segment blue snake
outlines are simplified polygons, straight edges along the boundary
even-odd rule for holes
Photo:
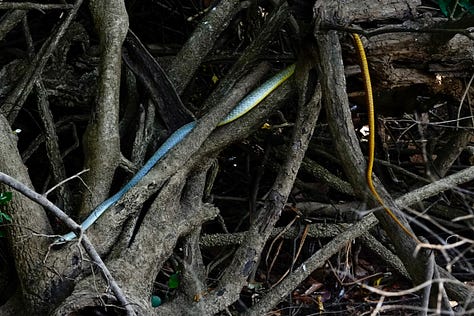
[[[96,207],[95,209],[80,226],[84,230],[88,229],[109,207],[115,204],[118,200],[141,180],[155,165],[155,164],[175,146],[183,140],[196,126],[196,122],[193,121],[184,125],[174,132],[161,146],[136,174],[132,178],[123,188]],[[294,74],[295,66],[294,64],[276,74],[256,89],[251,92],[239,102],[236,106],[217,126],[221,126],[229,123],[239,118],[258,105],[261,101],[290,77]],[[73,240],[77,236],[73,231],[59,238],[55,243],[61,243]]]

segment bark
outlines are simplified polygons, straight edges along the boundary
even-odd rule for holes
[[[323,75],[323,93],[326,104],[327,114],[330,120],[329,125],[336,144],[336,150],[339,154],[342,165],[355,191],[362,196],[366,194],[364,190],[365,184],[365,164],[352,123],[346,91],[341,51],[337,34],[333,31],[321,32],[321,24],[317,25],[315,35],[318,45],[319,55],[321,62],[321,71]],[[404,233],[396,223],[384,212],[376,212],[377,217],[394,244],[397,253],[404,263],[413,281],[417,284],[423,283],[426,279],[425,271],[429,270],[430,262],[428,251],[417,252],[416,247],[416,242]],[[325,6],[321,1],[314,6],[322,24],[331,24],[341,18],[331,5]],[[400,214],[400,211],[388,193],[375,178],[377,189],[389,208]],[[449,311],[450,307],[443,302],[442,308]],[[437,267],[433,267],[435,275],[439,273]],[[407,221],[402,220],[403,225],[408,226]],[[341,19],[345,17],[343,11]],[[374,202],[373,206],[378,205]]]
[[[9,93],[3,102],[2,106],[0,109],[0,114],[4,115],[8,119],[10,123],[14,122],[20,110],[23,106],[28,96],[33,88],[33,86],[39,75],[40,75],[54,50],[57,47],[58,43],[75,17],[82,3],[82,0],[77,0],[72,9],[67,13],[66,17],[55,31],[43,44],[40,50],[35,56],[29,66],[25,71],[23,77]]]
[[[253,270],[257,268],[259,257],[288,198],[298,170],[305,153],[318,117],[320,108],[320,89],[316,83],[316,87],[311,87],[312,94],[308,96],[309,100],[305,103],[306,98],[300,97],[300,108],[289,148],[292,149],[285,162],[278,174],[263,207],[259,209],[255,219],[246,235],[245,240],[237,250],[230,265],[225,270],[222,278],[216,288],[211,291],[206,291],[203,296],[199,295],[198,301],[195,305],[181,297],[162,308],[161,313],[168,315],[176,314],[191,315],[215,314],[224,309],[230,304],[237,300],[242,289],[246,285]],[[306,88],[308,73],[312,66],[306,64],[302,69],[302,78],[296,77],[300,87]]]
[[[435,150],[427,153],[428,158],[432,156],[436,157],[432,164],[428,161],[426,170],[428,178],[437,179],[443,177],[469,143],[469,129],[472,125],[471,119],[463,120],[462,118],[469,115],[469,110],[462,102],[469,104],[473,91],[466,83],[471,76],[471,66],[474,61],[471,35],[456,27],[469,22],[469,17],[457,22],[452,22],[445,18],[434,17],[421,9],[419,1],[373,3],[368,0],[364,6],[355,1],[346,1],[342,7],[337,1],[330,5],[338,10],[333,19],[324,21],[321,28],[336,28],[362,22],[377,22],[378,28],[362,30],[355,28],[345,28],[347,32],[353,31],[362,33],[367,37],[364,41],[373,83],[374,95],[377,113],[387,116],[418,112],[427,112],[435,105],[451,98],[460,103],[456,119],[460,120],[455,131],[448,131],[445,136],[434,139],[421,139],[433,146],[438,145]],[[362,98],[354,97],[350,100],[363,104]],[[344,43],[351,41],[348,36],[344,36]],[[394,19],[400,19],[401,23],[393,24]],[[420,97],[428,99],[420,103]],[[351,73],[351,67],[345,68]]]
[[[64,164],[63,162],[59,145],[57,132],[55,127],[53,115],[49,107],[49,103],[47,99],[47,95],[43,83],[37,83],[37,92],[39,96],[38,101],[38,106],[41,117],[43,118],[44,132],[46,138],[45,140],[47,151],[47,155],[51,164],[51,168],[53,180],[53,184],[58,184],[62,181],[67,178]],[[69,186],[65,184],[58,188],[59,193],[58,204],[63,207],[70,207],[72,200]]]
[[[10,250],[13,256],[16,270],[19,280],[19,289],[22,293],[21,300],[25,307],[25,313],[46,313],[48,302],[54,299],[49,282],[53,272],[47,270],[42,263],[47,253],[49,241],[45,236],[52,233],[48,219],[43,209],[38,205],[24,196],[15,192],[15,196],[11,203],[10,214],[14,221],[15,225],[11,225],[8,230]],[[22,162],[17,149],[17,137],[12,131],[5,117],[0,114],[0,170],[14,177],[28,186],[32,187],[27,170]],[[11,191],[8,187],[1,185],[0,191]]]
[[[96,106],[84,138],[83,143],[85,154],[85,168],[90,170],[86,177],[86,184],[93,189],[92,193],[83,196],[80,218],[84,217],[90,213],[91,209],[107,198],[115,172],[120,160],[120,140],[118,124],[119,112],[119,100],[121,65],[121,54],[122,44],[128,30],[128,18],[124,2],[120,0],[112,1],[91,1],[89,6],[99,33],[101,56],[97,93]]]
[[[97,235],[104,252],[108,252],[120,233],[122,224],[126,223],[129,229],[134,226],[136,215],[142,204],[160,189],[165,181],[183,166],[200,160],[189,161],[190,157],[202,146],[204,141],[222,119],[237,103],[241,98],[247,94],[263,74],[264,69],[258,67],[254,74],[241,79],[245,70],[249,67],[250,62],[255,59],[268,43],[271,37],[278,29],[288,16],[288,6],[282,5],[272,16],[267,25],[261,32],[260,36],[235,64],[228,74],[227,79],[222,81],[203,105],[203,109],[210,109],[207,114],[200,119],[191,133],[162,159],[158,165],[153,169],[113,207],[98,221],[99,225],[93,228],[99,230],[92,235]],[[241,134],[236,134],[232,132],[231,136],[235,142],[235,137],[241,137]],[[265,101],[257,108],[265,108]],[[246,124],[240,120],[236,125]],[[248,127],[244,125],[241,131],[245,131]],[[132,223],[127,223],[131,219]],[[252,121],[254,125],[256,121]]]
[[[12,10],[7,13],[2,19],[0,23],[0,40],[2,40],[9,31],[22,21],[27,12],[24,10]]]
[[[235,73],[209,101],[211,105],[225,94],[225,106],[218,106],[199,122],[192,135],[178,148],[160,163],[159,169],[152,172],[137,187],[133,189],[129,197],[124,197],[126,209],[121,202],[116,207],[124,209],[126,213],[109,212],[110,217],[125,216],[131,217],[134,213],[129,211],[139,206],[155,192],[160,191],[152,207],[153,211],[147,213],[140,224],[140,230],[134,231],[134,219],[121,229],[116,220],[110,220],[97,231],[91,231],[91,240],[101,241],[99,249],[102,253],[108,252],[107,266],[111,268],[112,273],[139,314],[152,314],[149,297],[154,278],[162,264],[168,257],[178,237],[190,232],[215,215],[215,210],[205,205],[196,213],[197,202],[196,197],[201,196],[203,174],[201,170],[195,193],[182,193],[186,178],[190,187],[189,175],[192,169],[200,165],[199,160],[210,155],[209,151],[197,156],[196,162],[190,162],[188,157],[199,148],[212,129],[221,119],[250,88],[258,77],[247,78],[235,87],[233,86],[243,69],[240,65],[245,65],[256,56],[272,31],[262,32],[262,41],[257,42],[256,47],[243,57],[241,62],[235,66]],[[96,298],[98,294],[107,303],[114,304],[115,300],[106,292],[107,284],[93,274],[88,273],[89,267],[85,266],[85,275],[91,274],[76,285],[72,294],[55,310],[55,314],[60,315],[68,314],[97,304]],[[263,109],[248,117],[251,124],[230,124],[228,128],[238,129],[238,133],[230,133],[231,137],[227,142],[214,142],[221,147],[243,135],[247,135],[278,102],[262,105]],[[53,258],[65,252],[74,257],[79,255],[71,248],[64,248],[53,254]],[[285,15],[277,14],[278,19],[271,24],[274,29],[278,28]],[[163,243],[153,243],[152,247],[146,249],[142,246],[152,240],[163,240]],[[163,229],[156,229],[157,223],[163,223]],[[188,195],[193,198],[187,202],[183,198]],[[130,282],[130,275],[134,275],[135,282]],[[192,221],[187,220],[192,212]],[[186,168],[181,167],[187,161]],[[288,89],[281,89],[288,94]],[[113,230],[108,225],[109,223],[113,225]],[[137,199],[136,192],[141,195]],[[97,288],[91,292],[90,288]],[[131,261],[127,258],[137,259]]]
[[[323,81],[323,89],[327,108],[327,114],[331,119],[329,123],[343,167],[354,189],[362,196],[366,194],[362,188],[366,188],[365,177],[365,162],[356,137],[349,110],[348,99],[345,90],[345,83],[341,52],[337,35],[333,30],[326,34],[316,34],[321,62]],[[414,256],[417,243],[409,236],[384,212],[377,212],[376,215],[397,249],[397,253],[405,264],[410,275],[417,284],[425,281],[425,275],[427,255],[422,252],[418,254],[414,260]],[[400,210],[393,202],[387,192],[382,189],[380,182],[376,182],[377,188],[388,207],[400,215]],[[402,224],[409,228],[408,222],[402,218]],[[377,206],[377,202],[373,201],[371,206]]]
[[[169,68],[169,77],[174,84],[178,93],[181,94],[186,86],[192,78],[198,67],[211,50],[218,37],[224,32],[231,21],[240,8],[240,2],[235,0],[229,0],[213,8],[210,12],[200,24],[191,37],[181,49],[179,53],[174,59]]]
[[[257,59],[282,60],[280,56],[267,57],[275,50],[276,38],[282,48],[297,46],[285,33],[290,11],[285,1],[271,12],[266,11],[263,25],[248,38],[242,37],[240,45],[250,38],[250,43],[201,107],[202,116],[191,134],[170,152],[132,189],[76,242],[50,248],[54,236],[50,221],[62,221],[81,235],[78,225],[42,196],[36,199],[45,209],[18,193],[7,207],[14,220],[8,228],[8,238],[18,285],[14,293],[0,309],[0,314],[74,315],[91,313],[141,315],[210,315],[222,312],[238,301],[243,290],[253,279],[268,240],[284,230],[275,226],[297,183],[306,184],[296,176],[300,170],[351,200],[340,205],[320,202],[294,204],[302,213],[321,218],[325,215],[354,221],[354,211],[366,202],[376,208],[365,189],[365,161],[350,113],[345,75],[357,85],[359,73],[347,32],[363,33],[373,79],[378,113],[389,115],[401,94],[405,110],[423,112],[416,100],[421,86],[424,94],[448,97],[455,101],[470,100],[471,89],[461,96],[474,60],[469,34],[457,35],[450,31],[440,35],[432,30],[457,26],[442,18],[435,19],[423,12],[419,1],[366,1],[366,7],[359,0],[344,1],[317,1],[314,11],[318,21],[315,32],[301,38],[296,74],[254,109],[236,122],[216,128],[221,120],[249,90],[255,87],[268,70],[268,63],[255,66]],[[128,19],[123,0],[89,2],[100,42],[99,79],[94,107],[82,145],[85,155],[86,183],[91,192],[77,197],[81,204],[80,217],[88,215],[92,208],[110,195],[112,183],[121,179],[120,164],[130,172],[137,169],[150,145],[145,131],[155,127],[152,117],[159,112],[150,101],[147,111],[152,116],[134,121],[133,114],[141,96],[135,95],[125,111],[120,99],[121,87],[121,49],[128,27]],[[273,161],[276,176],[244,233],[199,236],[205,223],[219,216],[219,209],[203,200],[210,164],[229,145],[252,134],[274,111],[289,104],[280,115],[295,120],[292,137],[281,154],[282,167]],[[307,225],[307,237],[332,239],[307,258],[282,281],[245,312],[249,315],[260,315],[271,310],[309,276],[348,244],[358,239],[402,275],[419,284],[429,279],[453,277],[436,265],[432,254],[416,249],[417,245],[384,213],[374,210],[357,224]],[[47,62],[78,9],[80,1],[73,5],[8,4],[11,9],[68,10],[55,33],[47,40],[11,90],[0,88],[2,100],[0,119],[0,170],[26,185],[23,192],[33,188],[28,171],[20,156],[11,126],[25,104],[35,82],[46,81]],[[233,30],[226,29],[234,20],[239,21],[249,2],[221,1],[203,18],[168,68],[171,81],[188,104],[198,92],[196,75],[203,64],[221,57],[213,52],[223,39],[230,40]],[[389,207],[400,215],[400,210],[474,179],[472,167],[446,177],[470,138],[470,124],[459,124],[459,129],[444,134],[426,155],[437,155],[430,170],[436,181],[395,199],[376,178],[376,186]],[[56,117],[45,98],[50,91],[38,91],[46,132],[29,144],[24,157],[30,163],[45,140],[55,167],[55,182],[68,177],[69,165],[62,165],[65,154],[61,142],[65,124],[54,121]],[[322,97],[334,145],[330,149],[340,157],[328,168],[318,164],[325,159],[304,157],[318,118]],[[151,308],[150,299],[163,266],[177,260],[182,278],[176,296],[158,308]],[[217,280],[210,283],[201,249],[208,247],[224,247],[231,245],[236,248]],[[470,308],[472,288],[459,282],[444,284],[448,296]],[[380,223],[396,248],[393,254],[367,231]],[[0,22],[0,38],[13,28],[26,13],[16,10]],[[423,302],[428,306],[437,305],[435,290],[427,289]],[[154,69],[150,73],[129,82],[128,89],[136,89],[137,83],[153,75]],[[140,150],[128,151],[123,145],[133,139]],[[427,178],[405,171],[420,186]],[[119,134],[119,116],[122,112],[125,121],[124,136]],[[299,231],[290,228],[283,238],[299,238]],[[350,101],[358,102],[357,92],[351,86]],[[459,107],[459,118],[470,110],[468,106]],[[445,294],[442,289],[444,309],[449,312]],[[298,108],[291,108],[295,101],[298,89]],[[73,198],[65,200],[65,204],[75,204]],[[132,122],[141,122],[142,126],[135,128]],[[421,219],[429,218],[424,214],[416,214]],[[185,252],[180,257],[177,245]],[[350,214],[336,214],[348,209]],[[128,154],[136,164],[127,161]],[[365,29],[353,27],[360,23]],[[54,216],[46,216],[53,209]],[[160,99],[158,92],[153,101]]]
[[[346,245],[348,241],[353,240],[375,225],[377,221],[375,217],[371,215],[349,228],[340,233],[329,242],[321,249],[316,252],[281,283],[270,291],[264,298],[244,315],[262,315],[273,307],[294,288],[295,284],[298,284],[305,280],[312,272],[321,267],[335,254]]]

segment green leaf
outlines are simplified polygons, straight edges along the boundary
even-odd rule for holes
[[[473,14],[474,12],[474,5],[473,0],[460,0],[458,4],[468,12],[468,13]]]
[[[155,295],[154,294],[151,298],[151,301],[152,307],[157,307],[161,305],[162,301],[160,297]]]
[[[13,196],[12,192],[0,192],[0,205],[5,205],[12,200],[12,196]]]
[[[179,284],[179,272],[177,272],[171,275],[170,276],[168,281],[168,285],[169,289],[174,289],[178,288]]]
[[[458,18],[464,13],[474,14],[474,0],[438,0],[438,5],[443,14],[447,17],[451,17]]]
[[[452,0],[438,0],[438,4],[443,14],[447,17],[449,17],[450,13],[448,8],[450,8]]]
[[[0,231],[0,238],[6,237],[5,236],[5,232],[4,231]]]

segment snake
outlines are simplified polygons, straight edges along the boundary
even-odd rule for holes
[[[358,57],[364,84],[365,96],[367,108],[369,125],[369,141],[368,160],[366,172],[366,182],[369,190],[388,215],[406,234],[417,242],[420,243],[417,237],[403,224],[389,207],[385,203],[378,193],[373,182],[373,169],[375,157],[375,120],[373,95],[368,63],[364,47],[359,35],[353,32],[352,36]]]
[[[366,172],[366,182],[369,190],[391,219],[409,236],[419,243],[418,239],[398,218],[394,213],[385,203],[378,193],[373,182],[373,169],[375,153],[375,120],[373,94],[368,64],[363,44],[358,34],[353,33],[352,36],[358,57],[363,79],[368,113],[369,127],[369,145],[368,160]],[[89,216],[84,221],[80,226],[83,231],[87,230],[104,212],[118,201],[148,173],[168,152],[178,144],[193,130],[196,125],[196,121],[192,121],[184,125],[175,131],[158,149],[143,166],[132,178],[129,182],[116,193],[97,206]],[[292,64],[269,79],[242,99],[231,111],[217,126],[223,126],[236,120],[244,115],[255,107],[273,91],[294,74],[296,64]],[[69,232],[58,239],[55,243],[61,243],[72,241],[76,236],[76,232]]]
[[[146,175],[167,153],[184,139],[193,130],[196,125],[196,121],[191,121],[178,129],[164,142],[135,175],[116,193],[97,206],[92,212],[83,222],[80,226],[83,231],[87,230],[104,212],[118,201]],[[295,63],[279,72],[244,97],[216,126],[222,126],[230,123],[245,115],[256,106],[283,83],[292,76],[295,70]],[[58,238],[55,243],[62,243],[70,241],[76,238],[76,232],[70,232]]]

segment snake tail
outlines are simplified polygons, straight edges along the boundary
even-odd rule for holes
[[[365,96],[367,107],[369,123],[369,145],[368,162],[366,174],[366,181],[369,189],[377,201],[382,207],[384,210],[401,229],[410,237],[420,244],[420,242],[413,232],[408,229],[398,218],[394,213],[385,203],[378,193],[373,182],[373,177],[372,179],[375,153],[375,122],[374,105],[372,87],[370,76],[369,69],[364,47],[359,35],[354,33],[352,36],[358,56],[364,84]]]

